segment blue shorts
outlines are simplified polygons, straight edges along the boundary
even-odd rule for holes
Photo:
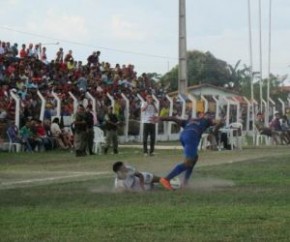
[[[180,141],[183,147],[184,151],[184,155],[186,158],[193,159],[197,156],[199,141],[200,143],[200,135],[197,135],[195,131],[191,130],[185,130],[187,131],[183,131],[180,136]]]

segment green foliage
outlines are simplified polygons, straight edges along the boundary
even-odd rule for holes
[[[206,83],[218,86],[223,86],[227,83],[229,76],[229,71],[227,68],[227,64],[226,62],[216,58],[209,52],[204,53],[199,51],[190,51],[187,53],[188,63],[188,84],[189,86],[193,85],[204,84]],[[161,78],[161,83],[165,86],[169,86],[169,90],[177,90],[178,86],[178,66],[175,66],[171,71],[167,73]]]
[[[224,61],[217,58],[209,52],[204,53],[200,51],[195,50],[187,52],[188,64],[188,84],[189,86],[201,84],[210,84],[221,87],[227,88],[249,98],[251,97],[251,76],[250,67],[244,65],[240,68],[241,60],[238,60],[236,64],[233,66]],[[283,84],[287,77],[287,75],[281,76],[270,74],[270,96],[275,100],[279,97],[285,100],[288,93],[284,93],[278,90]],[[174,91],[178,89],[178,64],[170,71],[160,78],[162,86],[168,88],[169,91]],[[254,92],[254,96],[256,100],[260,100],[259,72],[253,72]],[[267,91],[267,86],[268,78],[262,80],[263,98],[266,99]]]

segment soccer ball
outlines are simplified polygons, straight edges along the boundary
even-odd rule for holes
[[[179,177],[176,177],[172,179],[171,178],[170,183],[171,185],[174,190],[179,189],[180,189],[181,185],[181,181],[180,181]]]

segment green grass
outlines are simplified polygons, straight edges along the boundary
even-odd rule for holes
[[[190,189],[181,191],[169,192],[159,188],[152,192],[137,194],[118,194],[111,191],[113,181],[111,173],[98,176],[89,176],[79,177],[68,180],[57,180],[53,182],[6,186],[2,185],[7,182],[44,177],[50,177],[57,172],[62,175],[77,171],[84,172],[110,171],[111,165],[116,159],[129,161],[142,170],[154,171],[158,174],[164,174],[180,159],[181,151],[159,151],[157,156],[153,158],[145,158],[135,151],[128,149],[116,157],[112,155],[88,157],[82,160],[78,159],[67,153],[27,154],[0,154],[0,241],[139,241],[279,241],[289,241],[290,235],[290,195],[289,191],[290,179],[290,156],[289,147],[272,148],[248,149],[242,152],[201,152],[199,162],[192,179]],[[247,159],[242,162],[235,162],[241,159]]]

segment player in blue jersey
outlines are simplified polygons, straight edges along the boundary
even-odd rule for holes
[[[155,122],[166,121],[171,121],[176,122],[179,126],[183,128],[183,129],[180,135],[180,141],[183,147],[184,153],[184,159],[183,163],[178,164],[166,177],[160,178],[160,182],[165,188],[169,190],[173,190],[173,189],[170,183],[170,180],[182,173],[185,172],[184,178],[183,185],[186,186],[191,175],[194,167],[198,159],[198,146],[203,132],[209,127],[220,123],[215,121],[211,118],[209,113],[205,113],[199,112],[197,118],[191,118],[187,120],[180,119],[173,117],[162,117],[156,116],[151,119]]]

